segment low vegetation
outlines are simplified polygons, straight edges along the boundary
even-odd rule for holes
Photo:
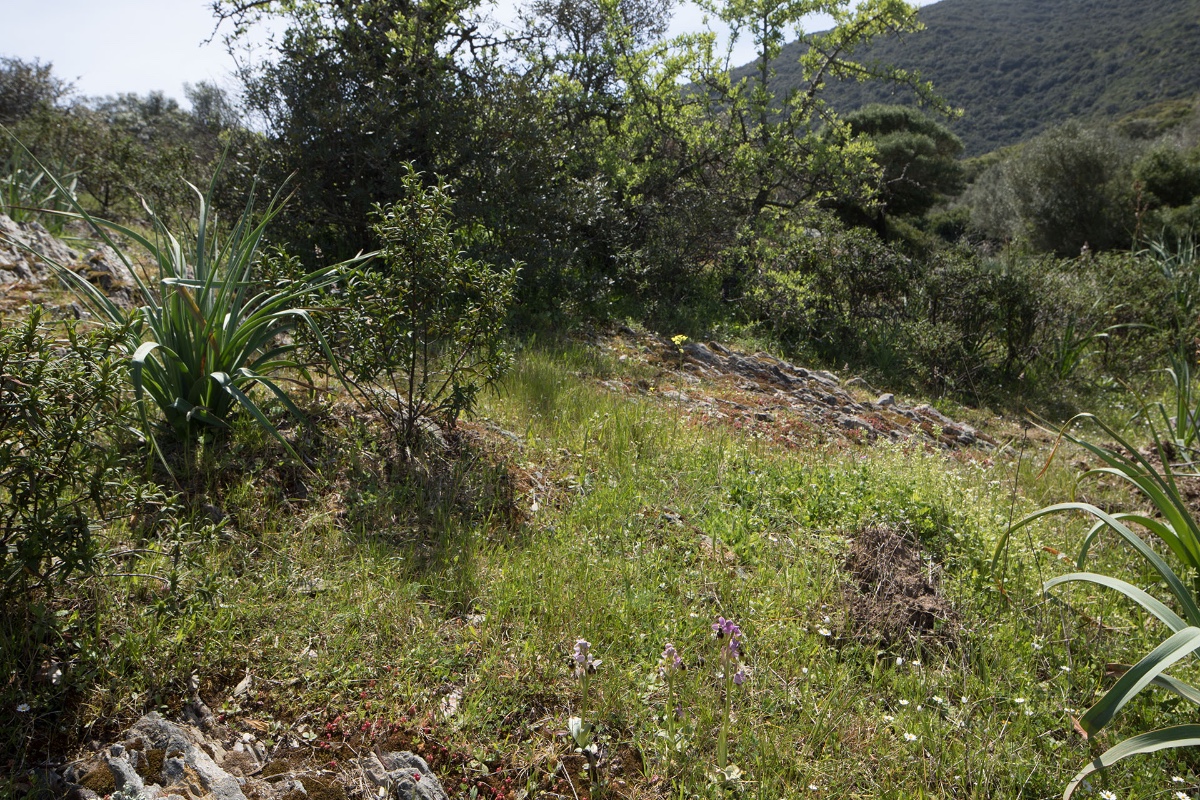
[[[1073,123],[968,163],[948,125],[912,109],[872,105],[840,117],[823,89],[827,76],[873,75],[939,100],[914,72],[853,58],[874,39],[919,28],[914,9],[894,0],[763,8],[712,2],[711,13],[757,38],[756,76],[742,80],[705,35],[667,39],[665,4],[535,2],[512,41],[487,34],[471,1],[425,5],[415,18],[390,1],[215,4],[236,35],[265,17],[282,26],[272,61],[246,67],[243,100],[266,127],[251,132],[222,91],[191,87],[191,112],[160,96],[76,99],[46,65],[0,59],[1,210],[18,232],[39,224],[77,244],[106,243],[133,283],[101,286],[77,263],[52,265],[67,291],[29,286],[45,305],[0,318],[0,702],[0,788],[20,796],[53,793],[48,766],[112,738],[147,711],[182,719],[207,704],[225,730],[332,777],[358,754],[384,747],[421,752],[454,797],[482,798],[1187,796],[1196,791],[1197,611],[1200,286],[1192,223],[1199,193],[1194,109],[1099,127]],[[806,92],[787,93],[776,69],[787,31],[818,6],[844,12],[799,60]],[[1094,440],[1073,423],[1105,418]]]

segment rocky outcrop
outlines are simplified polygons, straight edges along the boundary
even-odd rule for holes
[[[448,800],[444,789],[423,758],[409,752],[372,753],[340,765],[336,770],[305,765],[304,758],[275,757],[250,733],[235,734],[212,724],[206,731],[192,725],[173,723],[152,712],[138,720],[120,739],[88,757],[68,765],[56,781],[61,793],[76,800],[97,800],[106,796],[114,800],[279,800],[385,798],[396,800]]]
[[[743,353],[717,342],[685,342],[681,345],[663,338],[623,328],[620,333],[626,351],[631,343],[642,358],[665,369],[656,386],[643,379],[628,386],[616,379],[605,382],[610,389],[638,391],[688,406],[688,410],[712,417],[751,424],[772,424],[785,414],[801,420],[811,429],[826,435],[869,441],[881,438],[894,441],[921,440],[944,447],[991,446],[996,442],[967,424],[951,419],[926,403],[912,406],[900,402],[893,394],[870,391],[869,385],[859,379],[844,383],[830,371],[804,368],[763,352]],[[849,389],[852,383],[878,399],[858,399]]]
[[[50,234],[39,222],[16,222],[0,213],[0,294],[35,292],[45,286],[55,284],[55,271],[51,264],[57,264],[70,269],[98,287],[118,303],[130,304],[134,280],[127,266],[111,248],[105,245],[81,254]]]

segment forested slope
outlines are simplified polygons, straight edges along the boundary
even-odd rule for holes
[[[976,155],[1023,140],[1068,119],[1089,116],[1119,117],[1160,101],[1184,97],[1200,92],[1200,2],[1192,0],[943,0],[920,9],[920,18],[927,28],[919,33],[881,39],[858,54],[862,60],[889,63],[920,71],[951,104],[965,112],[952,126],[965,143],[967,155]],[[841,82],[830,86],[826,100],[841,111],[872,102],[911,102],[913,95],[907,89],[872,83]],[[798,59],[803,43],[788,44],[777,63],[779,88],[800,80]],[[738,71],[750,75],[751,64]]]

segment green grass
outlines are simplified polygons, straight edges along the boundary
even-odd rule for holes
[[[617,394],[596,379],[647,376],[648,367],[571,345],[527,348],[499,395],[484,398],[475,428],[500,427],[520,441],[493,434],[454,466],[390,469],[368,423],[336,410],[312,415],[330,434],[311,448],[313,475],[289,467],[277,443],[243,418],[229,448],[202,454],[185,485],[184,518],[133,544],[148,551],[123,561],[121,572],[173,576],[174,590],[148,578],[115,578],[72,586],[35,625],[6,617],[0,668],[16,678],[0,688],[2,707],[32,706],[0,740],[9,763],[33,764],[65,747],[113,733],[149,709],[178,713],[192,672],[200,677],[201,695],[235,728],[253,721],[266,739],[335,733],[330,749],[303,747],[316,760],[349,757],[339,742],[390,737],[423,749],[454,796],[466,796],[486,765],[493,788],[572,794],[552,773],[571,752],[564,733],[582,698],[568,662],[575,639],[587,638],[602,664],[593,680],[592,706],[603,744],[646,772],[624,771],[611,789],[617,796],[710,796],[720,707],[712,622],[720,614],[743,626],[750,679],[734,696],[729,758],[744,770],[746,797],[1053,797],[1091,752],[1071,724],[1105,687],[1104,664],[1132,660],[1160,637],[1133,608],[1100,591],[1068,589],[1048,603],[1037,590],[1043,580],[1070,570],[1044,548],[1068,552],[1087,528],[1082,520],[1054,519],[1012,537],[1002,584],[987,569],[992,549],[1008,522],[1071,492],[1073,476],[1059,458],[1039,482],[1046,437],[992,453],[951,454],[914,447],[820,444],[789,450],[720,425],[702,425],[650,396]],[[908,643],[886,648],[852,638],[843,591],[849,542],[860,526],[881,524],[910,530],[942,567],[943,589],[962,622],[953,645]],[[672,767],[657,733],[666,692],[654,669],[665,642],[673,641],[689,666],[679,686],[693,731]],[[1123,764],[1096,783],[1124,797],[1171,796],[1170,775],[1191,776],[1197,759],[1184,751]],[[1153,691],[1131,703],[1095,752],[1137,730],[1181,721],[1170,698]],[[1124,548],[1101,541],[1093,553],[1097,571],[1145,574]],[[41,662],[57,657],[73,663],[60,686],[36,679]],[[1092,503],[1123,499],[1117,486],[1087,485]],[[198,509],[207,502],[228,515],[222,526],[209,526]],[[248,670],[255,678],[248,694],[230,694]],[[115,543],[136,539],[133,525],[110,533]],[[454,715],[442,713],[451,695],[458,698]]]

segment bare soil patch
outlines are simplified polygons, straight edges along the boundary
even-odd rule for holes
[[[857,640],[878,642],[883,646],[905,643],[938,641],[953,644],[958,626],[957,616],[952,606],[939,591],[940,567],[925,555],[918,541],[910,533],[886,527],[871,527],[858,531],[845,565],[852,578],[843,589],[849,610],[850,632]]]

